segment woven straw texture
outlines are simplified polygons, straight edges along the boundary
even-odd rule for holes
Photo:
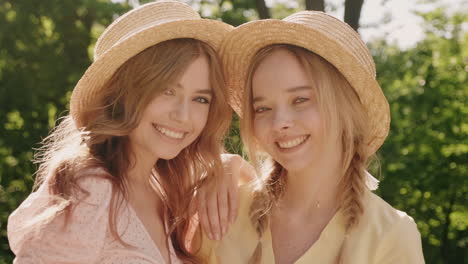
[[[380,87],[375,78],[376,73],[374,61],[368,49],[357,33],[347,24],[333,17],[322,12],[310,11],[303,11],[294,14],[282,20],[276,20],[272,19],[255,21],[244,24],[232,30],[223,41],[221,48],[221,54],[230,97],[230,104],[241,117],[242,95],[247,77],[248,69],[255,54],[264,47],[274,44],[290,44],[305,48],[321,56],[337,68],[344,76],[356,91],[369,116],[370,139],[366,139],[370,153],[374,153],[383,143],[388,134],[390,122],[389,105]]]
[[[160,1],[146,4],[126,13],[113,22],[102,34],[97,41],[94,52],[94,61],[86,71],[73,90],[70,103],[70,112],[78,128],[83,126],[82,115],[106,82],[121,65],[131,58],[147,48],[164,41],[179,38],[192,38],[205,42],[217,51],[226,34],[233,28],[229,25],[215,20],[201,19],[198,13],[189,6],[183,3],[175,1]]]

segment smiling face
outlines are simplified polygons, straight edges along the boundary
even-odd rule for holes
[[[129,135],[130,143],[133,150],[144,155],[149,155],[155,159],[171,159],[175,157],[198,137],[206,125],[212,98],[212,88],[210,82],[209,64],[206,56],[202,55],[195,59],[186,69],[179,80],[167,87],[162,93],[158,95],[148,104],[143,113],[141,120],[138,125]]]
[[[253,127],[254,136],[262,149],[289,171],[302,170],[319,160],[323,150],[325,139],[323,133],[323,121],[320,114],[315,90],[303,67],[294,54],[284,49],[275,49],[261,61],[252,77]]]

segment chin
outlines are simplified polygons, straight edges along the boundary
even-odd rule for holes
[[[157,157],[158,156],[161,159],[166,160],[170,160],[175,158],[179,155],[181,151],[176,151],[178,152],[172,152],[158,153]]]
[[[280,165],[289,172],[294,172],[301,171],[307,168],[310,163],[310,162],[302,160],[277,160]]]

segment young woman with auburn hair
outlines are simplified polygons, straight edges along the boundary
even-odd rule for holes
[[[63,118],[60,123],[45,140],[43,147],[38,155],[39,169],[36,175],[36,189],[8,219],[8,236],[11,248],[16,255],[15,263],[202,263],[189,250],[187,240],[195,193],[202,181],[207,184],[213,181],[215,176],[224,173],[221,157],[223,139],[230,123],[231,111],[226,102],[223,76],[217,52],[221,39],[232,27],[221,22],[203,19],[189,6],[176,1],[161,1],[144,5],[127,13],[112,23],[100,37],[95,48],[95,59],[73,90],[70,107],[71,114]]]
[[[260,176],[254,184],[241,186],[239,217],[222,240],[204,243],[200,255],[208,263],[277,263],[281,264],[298,263],[348,263],[355,264],[376,263],[424,263],[419,232],[412,218],[405,213],[395,209],[373,193],[372,178],[366,171],[370,161],[387,136],[390,122],[389,106],[375,77],[375,66],[369,51],[356,32],[346,24],[324,13],[307,11],[296,13],[282,20],[261,20],[242,25],[230,32],[223,42],[221,50],[228,86],[233,95],[230,99],[231,106],[241,115],[241,134],[251,161]]]

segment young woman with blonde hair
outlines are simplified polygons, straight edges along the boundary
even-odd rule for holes
[[[250,157],[260,176],[254,184],[240,187],[240,209],[238,219],[221,241],[205,243],[200,254],[209,263],[277,263],[281,264],[298,263],[350,263],[355,264],[376,263],[424,263],[419,232],[412,218],[406,214],[393,208],[371,191],[366,170],[372,157],[384,141],[388,133],[390,119],[389,106],[375,77],[375,66],[371,55],[357,33],[346,24],[324,13],[307,11],[296,13],[282,20],[261,20],[242,25],[230,32],[223,42],[221,52],[229,89],[234,96],[230,100],[231,105],[241,116],[241,133]]]
[[[207,184],[223,172],[221,157],[223,138],[229,126],[231,111],[226,103],[222,70],[216,53],[223,38],[233,27],[221,22],[203,19],[189,6],[176,1],[162,1],[144,5],[125,14],[111,24],[100,37],[95,47],[94,60],[74,89],[71,98],[71,114],[65,117],[48,137],[39,155],[40,166],[36,176],[36,189],[8,219],[8,236],[11,248],[16,255],[15,263],[183,263],[200,263],[199,259],[190,252],[187,240],[195,193],[202,181]]]

